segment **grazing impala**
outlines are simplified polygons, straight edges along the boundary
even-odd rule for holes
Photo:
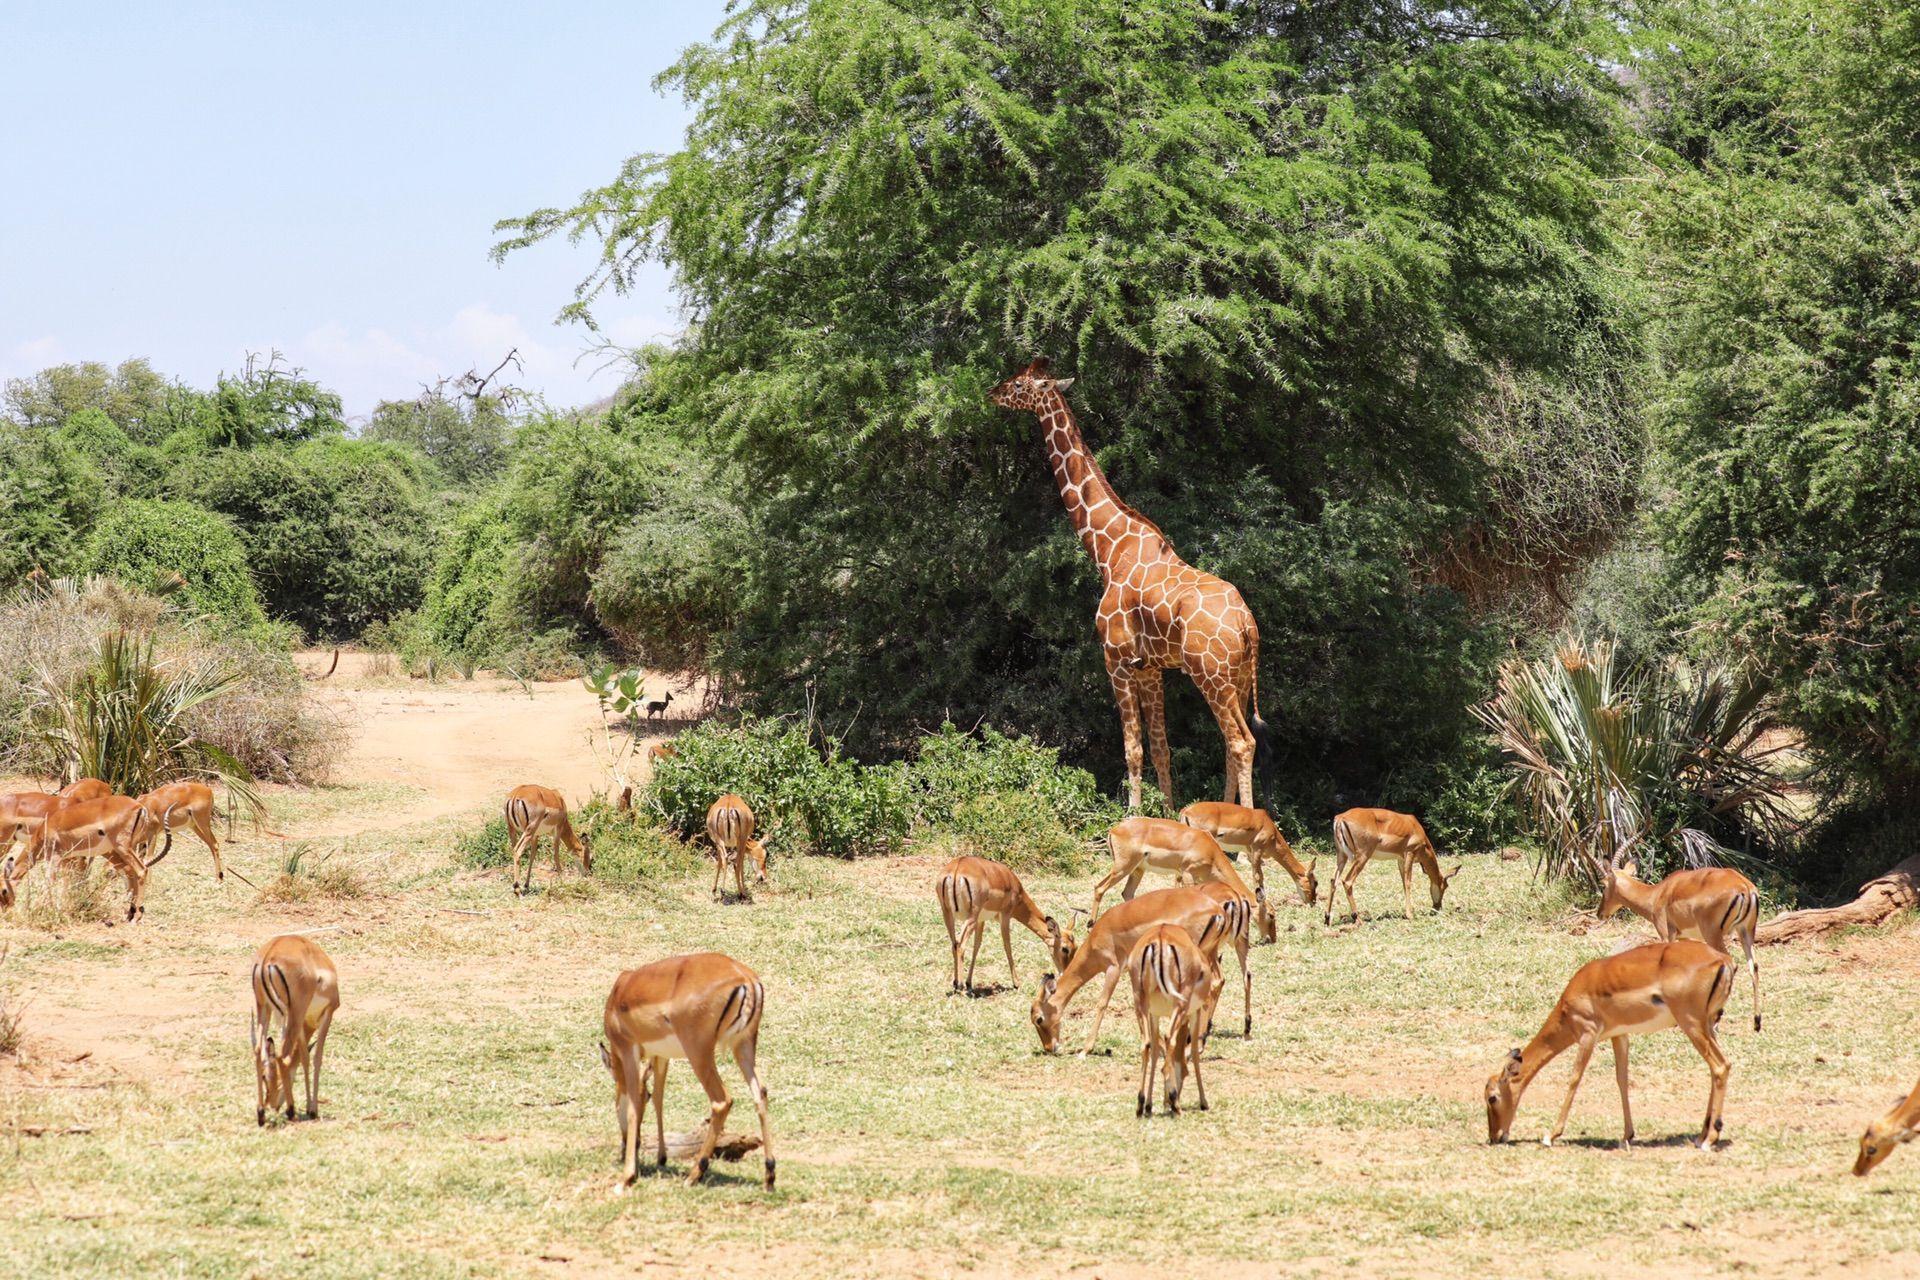
[[[1234,898],[1225,906],[1216,894],[1222,885],[1171,888],[1147,893],[1110,910],[1090,927],[1087,937],[1057,981],[1051,973],[1043,978],[1040,996],[1034,1001],[1030,1015],[1045,1051],[1054,1052],[1060,1043],[1060,1025],[1067,1007],[1079,990],[1093,979],[1105,976],[1088,1041],[1080,1056],[1091,1052],[1112,996],[1125,972],[1125,961],[1141,937],[1158,924],[1181,924],[1216,963],[1219,947],[1232,931],[1229,912],[1237,908],[1244,925],[1246,899]]]
[[[214,796],[210,787],[200,782],[186,781],[165,785],[140,797],[138,802],[155,816],[165,815],[167,830],[182,822],[190,823],[192,830],[209,850],[213,860],[217,881],[224,881],[224,872],[218,843],[212,831],[211,818],[214,812]]]
[[[340,999],[337,969],[321,947],[301,935],[281,935],[270,939],[258,950],[251,970],[254,1007],[252,1038],[256,1070],[256,1121],[264,1126],[267,1112],[284,1106],[287,1120],[295,1118],[294,1072],[297,1065],[303,1070],[307,1119],[318,1119],[319,1085],[325,1042]],[[274,1037],[277,1018],[280,1036]]]
[[[1010,924],[1018,922],[1048,945],[1057,971],[1064,972],[1073,957],[1076,944],[1070,925],[1065,931],[1052,916],[1043,915],[1014,872],[1002,863],[965,855],[952,860],[942,868],[935,886],[950,940],[953,963],[952,990],[961,990],[960,959],[969,934],[975,943],[968,964],[964,990],[972,993],[974,970],[987,919],[997,916],[1014,987],[1019,985],[1010,939]],[[956,932],[955,919],[962,921]]]
[[[511,882],[515,894],[523,892],[519,876],[519,865],[523,850],[528,856],[528,872],[524,891],[530,891],[540,836],[551,835],[555,877],[563,870],[561,851],[563,845],[579,857],[584,874],[591,875],[591,853],[587,838],[575,835],[565,800],[558,792],[541,786],[527,784],[513,788],[505,802],[505,815],[512,859]]]
[[[5,857],[17,838],[30,844],[48,814],[76,802],[62,795],[36,792],[0,795],[0,857]]]
[[[1174,873],[1176,883],[1223,883],[1233,888],[1239,896],[1255,903],[1262,937],[1271,942],[1278,933],[1264,894],[1251,893],[1217,842],[1206,831],[1167,819],[1135,817],[1110,828],[1108,839],[1113,867],[1095,886],[1091,918],[1098,919],[1100,900],[1107,891],[1124,880],[1122,899],[1131,900],[1148,867]]]
[[[1154,1066],[1160,1064],[1165,1084],[1166,1111],[1177,1117],[1186,1064],[1191,1061],[1200,1111],[1208,1108],[1201,1071],[1201,1049],[1212,1012],[1224,984],[1218,960],[1205,955],[1186,928],[1166,923],[1147,930],[1131,951],[1127,963],[1142,1040],[1141,1078],[1136,1098],[1136,1116],[1151,1116]],[[1163,1016],[1169,1018],[1166,1040],[1162,1038],[1158,1024]]]
[[[167,855],[172,841],[163,819],[150,813],[134,798],[111,796],[54,809],[45,817],[17,868],[9,867],[0,878],[0,908],[14,905],[14,883],[24,878],[38,862],[47,861],[56,892],[60,892],[59,864],[64,857],[102,857],[123,874],[130,892],[126,921],[135,922],[144,912],[144,897],[151,868]],[[140,852],[163,832],[167,841],[158,855],[143,860]]]
[[[1896,1102],[1890,1110],[1870,1124],[1860,1140],[1860,1151],[1853,1169],[1855,1176],[1865,1176],[1897,1147],[1913,1140],[1920,1128],[1920,1084],[1916,1084],[1912,1092]]]
[[[1253,871],[1255,888],[1264,889],[1264,863],[1275,860],[1290,875],[1298,887],[1303,903],[1310,906],[1317,901],[1317,858],[1306,867],[1301,864],[1267,812],[1241,805],[1218,802],[1203,802],[1190,805],[1180,811],[1180,821],[1208,833],[1224,848],[1245,851]]]
[[[738,899],[751,900],[745,879],[744,859],[750,855],[755,863],[758,881],[765,884],[767,855],[762,844],[755,838],[756,818],[753,811],[743,798],[730,793],[718,798],[708,810],[706,828],[717,859],[713,896],[716,901],[721,900],[721,883],[728,865],[734,868]]]
[[[688,1186],[701,1181],[733,1104],[716,1066],[717,1053],[730,1052],[741,1070],[759,1117],[767,1189],[776,1183],[766,1091],[755,1070],[757,1038],[765,1002],[763,986],[754,971],[723,954],[707,953],[664,959],[619,975],[607,1000],[603,1023],[607,1040],[600,1053],[613,1078],[622,1149],[622,1185],[629,1185],[638,1177],[639,1135],[650,1093],[654,1102],[661,1168],[666,1164],[668,1147],[664,1127],[664,1086],[671,1058],[685,1058],[710,1099],[711,1111],[702,1146],[687,1177]]]
[[[1637,879],[1637,863],[1616,859],[1604,867],[1604,893],[1597,913],[1603,922],[1625,907],[1651,922],[1662,942],[1692,934],[1714,950],[1729,951],[1724,939],[1730,932],[1740,939],[1752,982],[1755,1031],[1762,1029],[1760,981],[1754,955],[1754,933],[1759,917],[1759,898],[1756,886],[1741,873],[1724,867],[1677,871],[1652,886]]]
[[[1571,1047],[1577,1050],[1572,1079],[1555,1125],[1544,1141],[1548,1146],[1563,1133],[1575,1093],[1594,1050],[1600,1040],[1612,1040],[1623,1118],[1622,1146],[1631,1145],[1634,1134],[1629,1098],[1627,1037],[1673,1027],[1680,1028],[1709,1066],[1711,1084],[1706,1118],[1697,1146],[1707,1150],[1722,1131],[1722,1109],[1730,1067],[1714,1033],[1735,980],[1735,966],[1727,954],[1690,940],[1650,944],[1589,962],[1574,975],[1540,1031],[1524,1049],[1515,1049],[1486,1085],[1489,1143],[1506,1142],[1518,1102],[1529,1083],[1552,1059]]]
[[[1411,891],[1413,868],[1417,862],[1428,877],[1433,908],[1438,911],[1451,881],[1463,867],[1442,874],[1436,852],[1420,821],[1413,816],[1380,809],[1358,808],[1345,811],[1334,818],[1333,831],[1338,859],[1333,879],[1329,884],[1325,920],[1330,925],[1338,893],[1344,890],[1354,922],[1359,919],[1352,886],[1369,861],[1378,854],[1398,860],[1408,920],[1413,918]]]

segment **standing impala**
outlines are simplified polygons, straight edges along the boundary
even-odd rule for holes
[[[38,792],[26,792],[0,795],[0,857],[5,857],[10,851],[16,839],[22,839],[30,845],[48,814],[77,802],[62,795]]]
[[[754,838],[757,817],[743,798],[730,793],[718,798],[709,809],[706,821],[707,834],[715,850],[717,862],[713,894],[715,901],[721,900],[721,883],[729,863],[733,866],[739,900],[751,900],[745,880],[744,862],[748,855],[754,859],[758,882],[766,882],[766,853],[763,845]]]
[[[1691,940],[1650,944],[1589,962],[1574,975],[1537,1036],[1523,1049],[1515,1049],[1486,1085],[1489,1143],[1506,1142],[1520,1097],[1539,1071],[1566,1049],[1577,1048],[1571,1083],[1555,1123],[1544,1141],[1548,1146],[1562,1134],[1578,1086],[1598,1041],[1611,1039],[1623,1116],[1622,1146],[1631,1145],[1634,1134],[1629,1097],[1627,1037],[1673,1027],[1680,1028],[1708,1065],[1711,1081],[1706,1119],[1697,1144],[1704,1151],[1721,1132],[1723,1103],[1730,1068],[1714,1034],[1735,979],[1735,965],[1726,954]]]
[[[753,970],[723,954],[709,953],[664,959],[620,974],[606,1002],[603,1025],[607,1040],[600,1053],[613,1078],[623,1157],[622,1186],[630,1185],[638,1176],[639,1134],[650,1093],[654,1102],[661,1168],[667,1160],[663,1097],[670,1059],[684,1058],[709,1097],[712,1109],[701,1147],[686,1180],[689,1186],[702,1180],[733,1103],[716,1066],[716,1054],[730,1051],[742,1072],[759,1117],[767,1189],[776,1183],[766,1091],[756,1072],[757,1037],[765,1002],[764,987]]]
[[[1231,932],[1228,910],[1216,894],[1223,886],[1210,886],[1178,887],[1147,893],[1110,910],[1090,927],[1087,937],[1057,981],[1051,973],[1043,978],[1040,996],[1034,1001],[1030,1015],[1045,1051],[1054,1052],[1060,1043],[1060,1025],[1071,999],[1094,978],[1105,977],[1086,1047],[1079,1053],[1083,1058],[1092,1049],[1112,996],[1125,972],[1125,963],[1139,939],[1158,924],[1181,924],[1216,963],[1219,947]],[[1233,898],[1232,903],[1245,904],[1245,899]]]
[[[141,805],[157,816],[165,813],[168,830],[177,822],[186,821],[211,854],[216,872],[216,882],[225,880],[218,842],[213,834],[211,820],[214,809],[214,796],[211,788],[200,782],[184,781],[165,785],[138,798]]]
[[[1303,867],[1267,812],[1242,805],[1218,802],[1199,802],[1180,810],[1180,821],[1208,833],[1224,848],[1245,851],[1253,871],[1255,888],[1264,889],[1264,864],[1268,861],[1278,862],[1295,881],[1305,905],[1313,905],[1317,899],[1317,858],[1309,865]]]
[[[164,818],[152,814],[135,799],[110,795],[97,800],[68,805],[51,811],[41,824],[18,867],[8,867],[0,876],[0,907],[11,907],[14,900],[14,883],[24,878],[36,863],[46,861],[56,895],[63,891],[58,868],[63,857],[102,857],[119,870],[127,882],[129,897],[126,920],[131,923],[144,914],[144,897],[151,868],[166,856],[172,843]],[[166,843],[158,854],[144,861],[140,852],[166,831]]]
[[[1761,1030],[1761,999],[1759,974],[1754,956],[1754,935],[1759,913],[1757,887],[1741,873],[1724,867],[1677,871],[1650,886],[1636,878],[1637,864],[1617,857],[1604,867],[1604,892],[1597,914],[1603,922],[1625,907],[1652,923],[1660,940],[1669,941],[1691,934],[1715,950],[1726,951],[1725,937],[1729,932],[1740,938],[1752,983],[1755,1031]]]
[[[561,849],[563,845],[580,858],[584,874],[591,875],[591,853],[587,838],[575,835],[565,800],[558,792],[542,786],[524,784],[510,791],[504,807],[512,861],[510,882],[516,895],[523,892],[519,875],[520,860],[523,852],[529,857],[525,891],[530,891],[541,835],[551,835],[555,877],[562,873]]]
[[[1417,817],[1381,809],[1359,808],[1344,811],[1333,820],[1333,831],[1337,854],[1336,871],[1328,889],[1325,923],[1330,924],[1338,893],[1344,890],[1353,921],[1359,921],[1352,885],[1375,855],[1391,856],[1399,862],[1407,919],[1413,919],[1411,891],[1413,868],[1416,863],[1425,871],[1429,881],[1432,905],[1438,911],[1452,879],[1461,871],[1461,865],[1443,874],[1433,844]]]
[[[1920,1084],[1916,1084],[1913,1090],[1904,1098],[1897,1101],[1891,1109],[1870,1124],[1860,1140],[1860,1150],[1852,1172],[1857,1176],[1865,1176],[1897,1147],[1913,1140],[1920,1128]]]
[[[1178,925],[1162,924],[1147,931],[1131,951],[1127,963],[1142,1040],[1141,1078],[1136,1098],[1136,1116],[1152,1116],[1153,1073],[1157,1063],[1164,1076],[1166,1110],[1177,1117],[1187,1062],[1192,1064],[1200,1111],[1208,1109],[1201,1069],[1201,1049],[1212,1012],[1224,985],[1219,963],[1203,952],[1188,930]],[[1170,1018],[1165,1040],[1158,1025],[1162,1016]]]
[[[1277,937],[1277,929],[1263,892],[1257,895],[1249,890],[1213,836],[1201,829],[1166,819],[1135,817],[1111,827],[1107,840],[1113,863],[1108,874],[1095,885],[1091,918],[1098,919],[1100,900],[1107,891],[1124,880],[1122,899],[1130,901],[1149,867],[1174,873],[1176,883],[1221,883],[1230,886],[1241,897],[1255,904],[1261,935],[1269,942]]]
[[[965,855],[952,860],[942,868],[935,887],[950,940],[953,964],[952,990],[962,990],[959,968],[961,955],[970,933],[974,941],[973,951],[968,963],[964,990],[972,993],[974,969],[987,918],[997,916],[1014,987],[1019,985],[1010,939],[1011,923],[1020,923],[1048,945],[1057,971],[1064,972],[1072,958],[1076,944],[1070,926],[1064,931],[1052,916],[1043,915],[1014,872],[1002,863]],[[963,923],[956,933],[956,918]]]
[[[256,1120],[263,1127],[267,1111],[283,1108],[289,1122],[296,1116],[293,1091],[295,1066],[303,1069],[307,1119],[318,1119],[319,1085],[325,1042],[341,998],[336,967],[320,947],[301,935],[280,935],[266,942],[256,955],[251,971],[254,1003],[252,1038],[256,1070]],[[277,1042],[274,1034],[276,1018],[280,1032]]]

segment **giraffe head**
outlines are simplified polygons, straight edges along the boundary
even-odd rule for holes
[[[1039,412],[1051,406],[1056,392],[1064,392],[1073,382],[1074,378],[1054,379],[1049,375],[1047,357],[1036,357],[1025,368],[993,389],[990,396],[995,404],[1005,408]]]

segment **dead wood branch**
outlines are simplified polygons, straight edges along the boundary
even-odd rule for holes
[[[703,1122],[700,1126],[686,1131],[666,1134],[667,1155],[670,1159],[682,1161],[689,1160],[698,1155],[703,1146],[708,1122]],[[713,1157],[730,1162],[738,1162],[761,1145],[759,1137],[745,1134],[723,1132],[715,1146]],[[640,1155],[643,1159],[659,1154],[653,1133],[643,1127]]]
[[[1783,943],[1824,934],[1835,929],[1851,926],[1873,927],[1881,925],[1897,914],[1920,904],[1920,854],[1908,858],[1887,873],[1862,886],[1859,896],[1852,902],[1831,908],[1802,910],[1786,913],[1761,925],[1754,936],[1759,944]]]

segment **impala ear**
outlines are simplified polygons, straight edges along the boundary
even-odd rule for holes
[[[612,1062],[608,1047],[603,1042],[598,1045],[599,1058],[605,1068],[612,1069]]]
[[[1459,864],[1452,871],[1445,873],[1444,880],[1450,882],[1463,868],[1465,864]]]
[[[1054,388],[1058,391],[1064,392],[1075,382],[1076,378],[1072,377],[1061,379],[1054,380]]]
[[[1314,873],[1317,869],[1317,854],[1310,861],[1308,868],[1309,874]]]
[[[1056,981],[1053,974],[1045,974],[1042,979],[1041,990],[1043,997],[1049,997],[1053,995],[1057,986]]]

